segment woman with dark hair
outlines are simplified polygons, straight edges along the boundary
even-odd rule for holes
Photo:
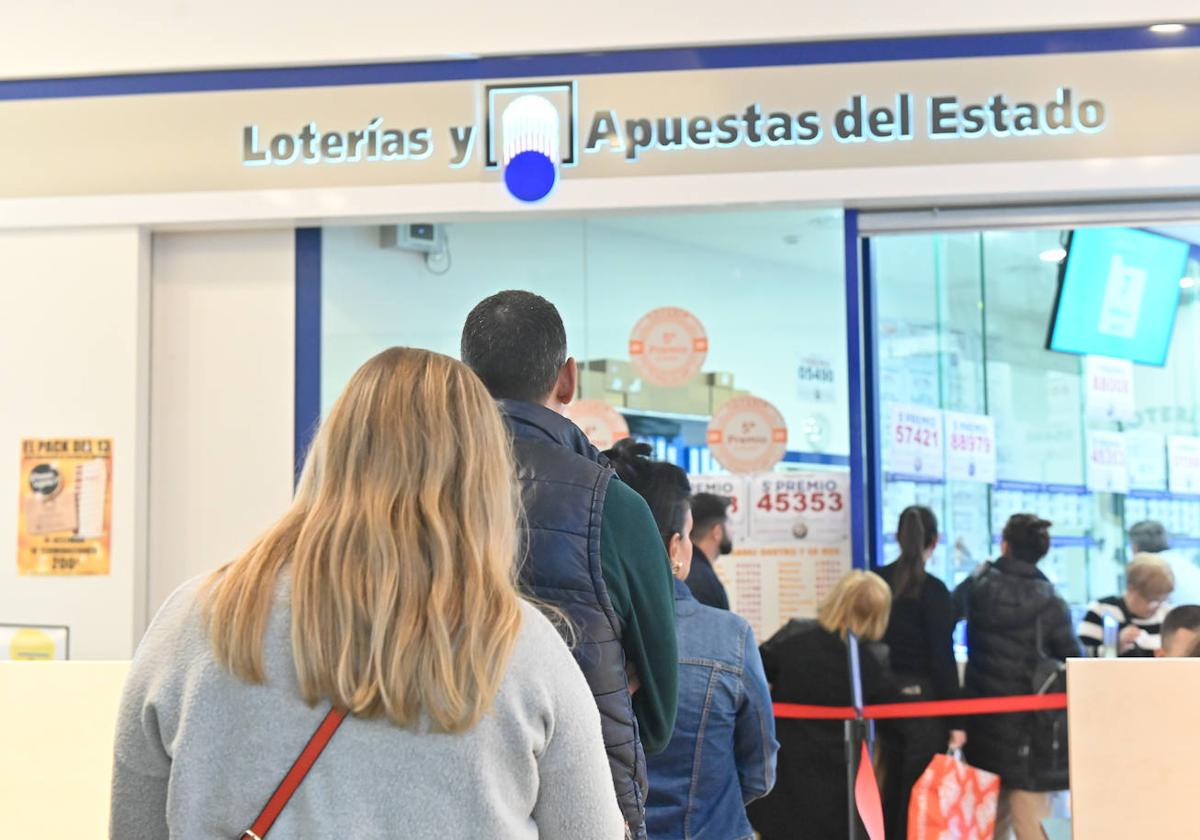
[[[649,460],[650,446],[626,438],[606,453],[620,477],[645,498],[659,527],[675,580],[675,611],[679,643],[679,698],[674,733],[664,752],[648,757],[649,792],[646,803],[646,826],[651,840],[748,840],[753,836],[744,805],[768,793],[774,785],[776,744],[770,695],[756,643],[747,621],[728,611],[705,606],[694,599],[685,583],[692,561],[690,485],[685,472],[674,464]]]
[[[884,638],[899,691],[905,700],[914,701],[957,699],[961,693],[952,637],[957,619],[949,590],[940,579],[927,573],[926,566],[939,542],[938,522],[933,512],[925,506],[909,506],[900,515],[897,536],[901,555],[893,562],[877,571],[890,586],[893,597],[890,619]],[[911,789],[936,755],[964,744],[965,732],[941,718],[914,718],[881,725],[885,780],[883,794],[888,837],[903,840],[907,836],[908,808]]]
[[[965,679],[965,695],[972,697],[1018,696],[1040,690],[1054,678],[1066,657],[1082,655],[1067,605],[1036,565],[1051,549],[1050,523],[1032,514],[1014,514],[1003,528],[1000,559],[984,564],[955,590],[954,599],[960,614],[966,617],[969,657]],[[1051,813],[1051,791],[1067,789],[1065,721],[1059,712],[971,716],[967,726],[966,759],[970,764],[1000,775],[1002,783],[995,835],[998,840],[1015,832],[1016,840],[1042,840],[1040,822]]]

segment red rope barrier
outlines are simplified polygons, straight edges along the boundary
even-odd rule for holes
[[[1056,710],[1067,708],[1067,694],[1057,693],[940,701],[932,701],[870,705],[864,707],[863,716],[868,719],[887,719],[956,716]],[[840,707],[777,703],[773,705],[776,719],[837,720],[850,720],[855,718],[853,707]]]

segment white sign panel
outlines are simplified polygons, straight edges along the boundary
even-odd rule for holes
[[[944,475],[944,459],[943,416],[940,410],[911,405],[892,405],[887,432],[889,441],[887,471],[908,476],[941,479]]]
[[[1130,421],[1136,417],[1134,394],[1134,369],[1132,361],[1098,356],[1085,356],[1084,361],[1085,395],[1086,412],[1089,419],[1103,421]]]
[[[1185,494],[1200,494],[1200,438],[1188,436],[1171,435],[1167,439],[1169,482],[1169,488],[1172,493]]]
[[[815,472],[768,473],[755,476],[751,483],[750,535],[755,544],[775,544],[798,541],[808,545],[840,545],[849,540],[849,474],[843,471]]]
[[[1129,475],[1127,461],[1126,441],[1123,434],[1116,432],[1089,430],[1087,437],[1087,451],[1088,457],[1087,484],[1089,491],[1110,493],[1127,493],[1129,489]]]
[[[817,403],[828,403],[834,399],[835,374],[832,361],[826,357],[805,355],[797,364],[797,395],[801,400]]]
[[[994,419],[988,416],[955,412],[945,412],[946,455],[946,480],[969,481],[991,484],[996,481],[996,441]]]
[[[1116,254],[1111,259],[1098,327],[1100,332],[1120,338],[1131,339],[1135,336],[1147,282],[1147,273],[1145,269],[1125,264],[1122,254]]]
[[[708,493],[729,498],[730,504],[728,512],[733,539],[736,543],[749,538],[749,507],[748,498],[749,478],[744,476],[722,475],[701,475],[688,477],[693,494]]]
[[[1136,431],[1125,433],[1130,488],[1134,490],[1166,491],[1168,487],[1168,476],[1165,435],[1153,432]]]

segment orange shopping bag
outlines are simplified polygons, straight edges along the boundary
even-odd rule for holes
[[[970,766],[957,757],[950,755],[937,755],[912,789],[909,809],[908,840],[993,840],[1000,785],[1000,776]]]

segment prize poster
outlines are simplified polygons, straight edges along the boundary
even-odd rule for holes
[[[1087,434],[1087,451],[1088,457],[1087,486],[1089,490],[1096,492],[1123,494],[1128,493],[1130,486],[1126,445],[1126,440],[1123,434],[1116,432],[1089,430]]]
[[[739,543],[750,538],[748,513],[749,507],[749,480],[746,476],[724,475],[699,475],[689,477],[693,494],[708,493],[724,497],[730,500],[728,511],[729,523],[732,539]]]
[[[921,479],[940,479],[944,477],[945,448],[943,436],[943,415],[940,410],[914,405],[892,405],[890,412],[890,418],[887,432],[890,445],[886,450],[887,471],[908,480]]]
[[[759,643],[766,640],[791,619],[815,617],[819,603],[850,567],[849,498],[849,472],[839,470],[756,474],[747,480],[745,509],[748,513],[745,531],[737,533],[733,555],[720,558],[715,567],[728,593],[732,610],[748,620]]]
[[[1170,435],[1167,440],[1169,487],[1171,493],[1192,495],[1200,492],[1200,438],[1188,436]]]
[[[103,438],[49,438],[23,440],[21,446],[18,528],[18,572],[22,575],[64,576],[109,574],[112,488],[112,440]]]
[[[732,610],[748,621],[759,643],[765,641],[790,620],[815,617],[819,603],[849,568],[849,555],[845,547],[836,545],[807,545],[796,543],[761,546],[753,545],[736,547],[732,555],[721,559],[717,566],[718,575],[726,588]]]
[[[946,451],[946,479],[954,481],[968,481],[989,484],[995,484],[997,473],[996,440],[994,419],[988,416],[956,412],[945,412],[947,446]]]

